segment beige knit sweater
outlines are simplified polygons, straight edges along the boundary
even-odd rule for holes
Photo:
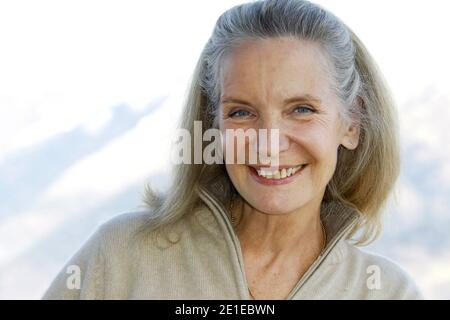
[[[233,229],[225,208],[215,195],[209,190],[199,187],[198,192],[203,204],[200,208],[182,218],[174,232],[169,236],[176,238],[177,233],[180,241],[171,245],[162,239],[156,242],[148,237],[139,240],[133,236],[148,216],[149,212],[137,212],[120,215],[101,226],[65,266],[57,276],[44,295],[43,299],[250,299],[243,264],[243,259],[239,241]],[[399,266],[384,257],[366,252],[350,244],[345,237],[355,220],[355,212],[334,203],[330,203],[323,207],[322,215],[328,239],[326,248],[292,290],[286,299],[422,299],[421,294],[412,280]],[[79,276],[79,287],[73,276]]]

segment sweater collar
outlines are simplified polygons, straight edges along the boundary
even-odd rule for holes
[[[228,242],[234,248],[232,257],[235,261],[234,266],[237,279],[237,284],[240,289],[242,299],[248,299],[247,283],[244,270],[243,259],[240,243],[232,225],[229,212],[223,200],[226,190],[217,187],[224,184],[210,184],[207,189],[205,186],[197,186],[196,191],[209,210],[199,210],[204,213],[200,219],[205,227],[214,232],[223,231]],[[321,212],[321,216],[327,235],[327,241],[325,249],[299,281],[286,299],[293,299],[304,284],[326,259],[328,256],[331,263],[337,263],[341,260],[343,255],[340,244],[346,239],[346,237],[358,219],[358,212],[335,201],[333,202],[322,203]],[[212,214],[207,214],[204,212],[212,212]]]
[[[199,220],[206,228],[213,232],[222,232],[231,250],[231,259],[234,261],[233,266],[238,288],[241,299],[249,299],[247,279],[245,275],[243,259],[240,243],[232,225],[229,211],[226,204],[230,194],[229,183],[217,176],[212,182],[207,185],[197,185],[196,191],[200,198],[209,210],[202,210],[196,211],[202,215]],[[321,218],[327,234],[327,243],[323,251],[297,283],[287,297],[288,300],[294,299],[303,286],[320,267],[325,260],[332,264],[339,263],[343,257],[342,244],[358,219],[359,216],[356,210],[345,206],[340,203],[334,201],[332,202],[323,202],[321,208]]]
[[[336,201],[331,201],[329,202],[322,202],[321,207],[321,219],[325,228],[327,236],[327,245],[333,242],[336,237],[342,238],[344,235],[342,234],[352,228],[350,226],[357,222],[359,216],[358,212],[354,209]],[[220,214],[229,220],[230,214],[227,208],[226,202],[229,197],[230,189],[226,187],[229,183],[224,177],[217,177],[207,185],[199,185],[196,189],[198,194],[207,196],[212,203],[216,214]]]

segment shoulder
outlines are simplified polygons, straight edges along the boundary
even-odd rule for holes
[[[145,223],[150,214],[149,212],[132,212],[119,215],[111,219],[100,225],[97,229],[77,252],[71,258],[60,271],[44,294],[42,299],[96,299],[103,298],[105,293],[105,288],[108,284],[107,279],[111,279],[106,270],[118,270],[115,279],[119,279],[121,274],[127,273],[121,270],[128,270],[129,245],[133,234]]]
[[[154,217],[152,211],[146,210],[144,211],[139,211],[123,213],[101,224],[95,233],[100,246],[103,253],[108,256],[117,256],[121,254],[129,256],[133,253],[140,256],[143,249],[147,252],[151,251],[157,253],[160,249],[164,249],[170,247],[180,239],[180,235],[186,231],[190,225],[185,215],[175,222],[163,224],[163,227],[158,227],[152,219]]]
[[[136,244],[137,236],[149,222],[151,217],[151,211],[135,211],[133,212],[128,212],[120,214],[100,224],[95,233],[95,235],[103,252],[120,252],[121,247],[125,250],[129,249],[130,245]]]
[[[104,237],[128,237],[141,228],[150,219],[151,215],[151,211],[137,211],[135,212],[129,212],[120,214],[101,224],[100,225],[97,232],[101,234]]]
[[[365,274],[366,283],[367,287],[372,294],[372,298],[391,299],[423,299],[423,295],[410,275],[398,264],[389,258],[382,255],[371,252],[367,249],[363,249],[345,241],[345,248],[347,261],[354,267],[358,269]]]

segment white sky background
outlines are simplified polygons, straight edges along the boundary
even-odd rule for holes
[[[61,228],[66,220],[83,215],[99,203],[113,198],[127,187],[144,184],[146,176],[166,171],[167,137],[174,123],[196,60],[220,13],[239,1],[24,1],[0,1],[0,174],[0,180],[11,181],[20,176],[20,167],[3,172],[1,168],[13,158],[53,138],[80,128],[85,134],[95,136],[113,119],[115,106],[124,105],[136,112],[145,110],[151,102],[167,96],[162,108],[141,119],[134,127],[74,162],[44,188],[36,191],[38,195],[28,209],[7,211],[8,206],[0,207],[0,298],[38,298],[64,260],[74,252],[69,252],[39,279],[32,277],[35,265],[26,258],[35,243]],[[344,20],[360,37],[376,59],[390,84],[399,104],[404,151],[418,145],[418,164],[431,164],[439,170],[434,171],[433,194],[424,194],[405,176],[400,182],[399,213],[405,228],[414,228],[430,207],[424,200],[432,196],[439,210],[448,214],[450,206],[444,195],[437,199],[435,193],[450,191],[450,152],[448,147],[449,135],[446,129],[450,120],[449,66],[450,48],[444,32],[450,29],[447,1],[380,1],[332,0],[319,2]],[[400,251],[396,257],[414,276],[427,295],[450,298],[450,255],[431,256],[421,247],[416,250],[417,256]],[[417,261],[430,260],[427,270],[418,269]],[[77,248],[85,239],[78,239],[69,250]],[[0,186],[0,202],[12,201],[4,196]],[[58,163],[57,156],[48,159],[49,163]],[[443,282],[448,284],[444,292],[438,284]],[[448,224],[448,218],[440,216]]]

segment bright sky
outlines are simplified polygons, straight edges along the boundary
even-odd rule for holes
[[[155,96],[172,91],[175,84],[184,83],[192,70],[193,64],[217,17],[222,11],[238,1],[177,1],[175,6],[173,2],[127,1],[18,1],[0,2],[0,160],[10,152],[45,139],[56,133],[68,130],[81,123],[89,130],[95,130],[108,120],[111,107],[124,102],[137,109],[142,108]],[[333,11],[357,32],[375,56],[400,102],[432,85],[438,84],[443,89],[449,87],[448,76],[450,50],[443,37],[443,30],[450,30],[446,0],[422,1],[389,1],[323,0],[318,2]],[[10,132],[16,133],[11,140]]]

